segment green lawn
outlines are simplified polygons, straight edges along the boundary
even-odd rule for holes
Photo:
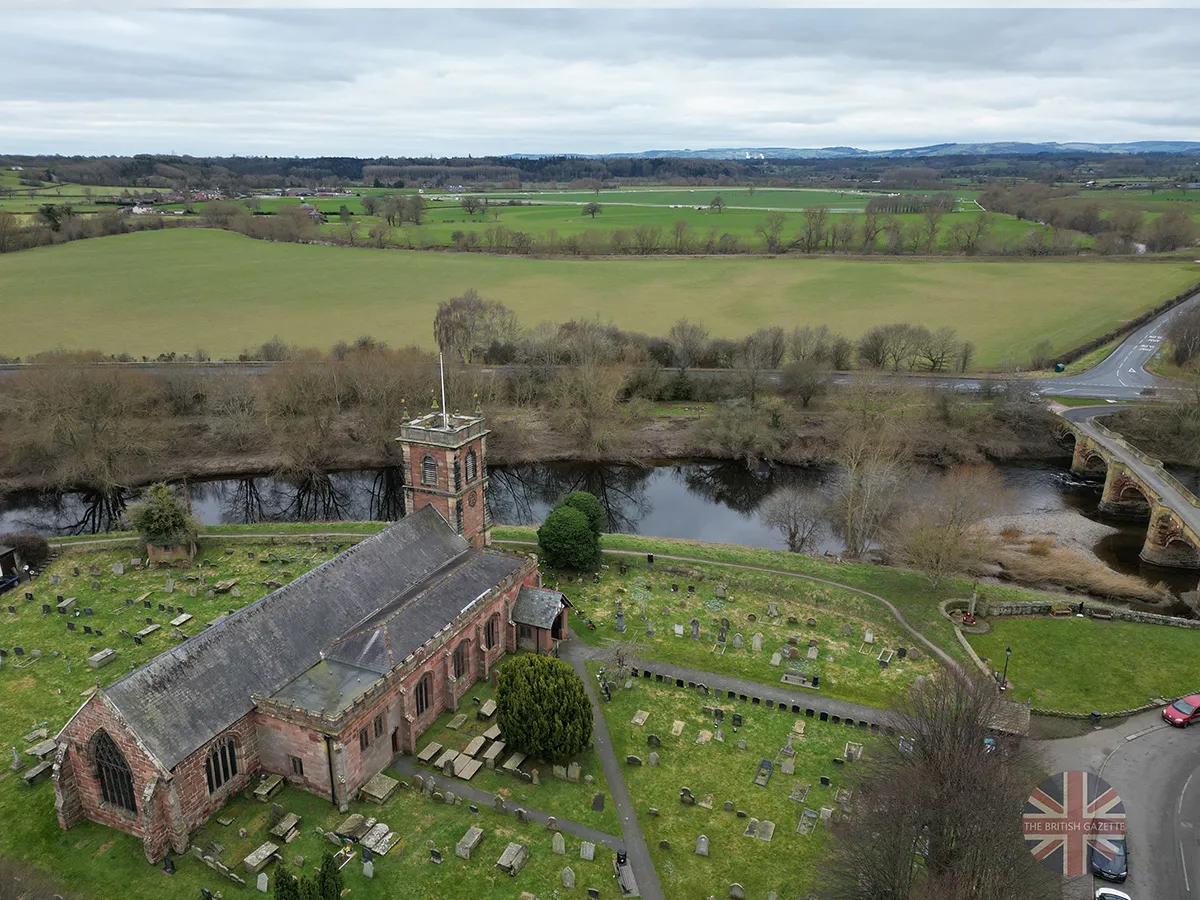
[[[601,704],[615,751],[622,763],[631,753],[647,764],[641,766],[623,765],[623,773],[667,900],[728,896],[731,882],[742,884],[748,897],[762,898],[771,890],[786,898],[804,898],[813,887],[815,870],[827,845],[828,832],[823,824],[807,837],[795,832],[804,808],[836,807],[835,791],[852,783],[855,765],[836,767],[830,759],[842,756],[847,740],[870,745],[869,733],[802,717],[805,734],[793,738],[795,774],[782,774],[782,750],[799,717],[792,713],[724,700],[707,700],[688,690],[636,681],[632,690],[616,689],[611,702]],[[702,729],[715,733],[714,716],[702,710],[705,703],[723,706],[722,741],[697,742]],[[771,842],[743,835],[751,817],[774,822],[776,827]],[[752,783],[761,759],[771,759],[777,768],[765,788]],[[699,802],[712,793],[713,809],[680,803],[681,788],[687,786]],[[660,766],[649,766],[648,735],[659,737]],[[796,785],[812,785],[804,803],[788,799]],[[710,841],[709,857],[695,855],[697,837],[703,833]],[[651,713],[642,727],[630,721],[639,709]],[[736,730],[731,722],[734,711],[743,714],[743,726]],[[680,736],[670,734],[675,720],[685,723]],[[818,783],[823,774],[834,780],[828,789]],[[734,803],[734,812],[723,809],[726,800]],[[738,740],[746,741],[746,750],[739,749]]]
[[[23,324],[0,335],[0,353],[19,356],[63,346],[154,356],[163,351],[193,352],[198,346],[218,357],[230,357],[275,335],[293,343],[323,347],[367,333],[395,345],[433,346],[432,321],[437,302],[472,287],[511,306],[525,323],[595,317],[647,333],[662,334],[682,315],[704,322],[714,335],[736,336],[763,325],[826,324],[853,337],[876,322],[913,321],[932,327],[951,326],[976,343],[981,368],[1026,358],[1032,345],[1045,337],[1057,348],[1071,347],[1138,314],[1197,279],[1192,264],[1064,261],[761,259],[757,258],[546,260],[467,254],[421,254],[259,242],[221,231],[174,229],[74,242],[0,257],[0,315]]]
[[[1194,662],[1200,649],[1200,632],[1188,629],[1071,617],[1062,619],[1040,618],[991,619],[992,633],[968,638],[980,657],[991,658],[993,668],[1002,669],[1006,647],[1013,647],[1007,674],[1013,686],[1009,696],[1020,701],[1031,700],[1034,708],[1086,713],[1095,710],[1108,713],[1143,705],[1157,697],[1173,698],[1200,690],[1200,675]]]

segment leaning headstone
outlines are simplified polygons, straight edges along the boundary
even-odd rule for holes
[[[566,849],[565,844],[565,840],[561,832],[555,832],[552,842],[552,851],[556,854],[561,855],[565,855]]]
[[[697,837],[696,843],[695,854],[699,856],[709,857],[709,840],[706,835],[703,834]]]

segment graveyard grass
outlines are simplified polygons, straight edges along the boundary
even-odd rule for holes
[[[611,559],[599,585],[586,576],[581,585],[552,570],[544,571],[544,582],[563,591],[577,607],[571,628],[581,641],[602,647],[614,639],[629,642],[639,657],[779,687],[785,670],[820,674],[819,695],[880,707],[909,688],[917,676],[933,674],[940,666],[930,652],[913,640],[877,601],[839,588],[785,576],[661,559],[649,568],[644,557]],[[881,650],[907,647],[907,658],[892,657],[888,668],[882,669],[877,658]],[[616,632],[616,599],[623,600],[626,633]],[[648,636],[639,597],[645,597],[646,612],[655,632]],[[724,647],[717,641],[721,619],[729,621]],[[699,621],[699,640],[690,638],[690,622],[693,617]],[[817,659],[808,660],[810,638],[817,641]],[[772,653],[795,653],[772,667]],[[762,650],[753,651],[754,634],[762,634]],[[768,616],[768,604],[775,601],[779,617]],[[714,596],[718,585],[727,589],[725,599]],[[863,642],[867,629],[873,632],[871,645]],[[624,562],[630,569],[621,577],[618,566]],[[682,624],[683,636],[677,637],[673,625]],[[741,649],[734,646],[736,635],[741,636]],[[696,593],[688,594],[688,584],[696,585]],[[678,584],[679,592],[671,592],[671,583]]]
[[[1064,260],[869,259],[721,257],[693,258],[542,259],[467,253],[415,253],[263,242],[222,231],[175,228],[73,242],[0,256],[0,313],[24,324],[18,333],[0,334],[0,353],[24,356],[62,346],[153,356],[169,351],[194,353],[199,346],[215,357],[232,357],[277,335],[291,344],[323,347],[367,333],[394,346],[433,346],[432,321],[437,302],[471,288],[509,305],[526,324],[590,317],[600,307],[613,325],[661,335],[681,316],[702,321],[714,336],[734,338],[764,325],[822,324],[856,338],[869,324],[908,320],[931,327],[951,326],[976,345],[979,368],[1026,360],[1031,348],[1043,338],[1064,351],[1137,315],[1195,282],[1195,272],[1182,262]],[[330,329],[330,305],[340,308],[338,324]],[[63,320],[77,327],[64,339]],[[146,319],[147,307],[163,313]]]
[[[1195,662],[1200,636],[1195,630],[1125,622],[1072,617],[1065,618],[1031,617],[989,619],[993,629],[988,635],[968,635],[972,647],[998,671],[1003,668],[1006,646],[1013,649],[1008,670],[1011,700],[1031,700],[1033,708],[1078,713],[1096,710],[1106,714],[1141,706],[1158,697],[1170,700],[1200,690],[1200,677]]]
[[[321,551],[318,539],[301,534],[343,529],[338,523],[286,527],[296,538],[231,542],[232,555],[218,536],[254,529],[204,529],[196,568],[171,570],[177,586],[173,594],[164,592],[165,570],[134,570],[127,564],[135,553],[130,546],[68,549],[35,581],[0,597],[3,647],[26,649],[22,660],[10,653],[0,670],[0,747],[25,749],[20,736],[44,722],[53,736],[76,710],[96,680],[106,686],[176,643],[167,622],[173,615],[158,611],[158,604],[181,606],[194,617],[182,630],[190,635],[216,615],[255,601],[270,591],[260,580],[287,581],[334,555],[332,538]],[[398,885],[421,884],[430,896],[476,900],[508,900],[516,887],[547,895],[560,881],[563,865],[575,868],[579,888],[598,886],[605,898],[618,896],[611,878],[611,852],[598,844],[594,863],[578,859],[579,840],[567,835],[568,855],[562,858],[550,852],[551,835],[541,825],[523,825],[488,808],[473,816],[465,805],[448,807],[400,789],[383,808],[355,802],[350,810],[387,821],[403,836],[402,843],[376,862],[374,881],[363,880],[357,860],[344,870],[355,897],[371,899],[395,896]],[[57,824],[50,781],[28,789],[6,763],[0,769],[1,854],[33,863],[81,897],[157,900],[165,895],[198,896],[202,886],[230,895],[240,889],[189,854],[177,858],[177,874],[169,877],[146,863],[140,840],[89,822],[62,833]],[[519,784],[504,775],[504,786],[517,796],[528,794],[529,806],[619,835],[614,806],[597,762],[591,754],[580,763],[597,781],[596,788],[556,781],[547,767],[540,787]],[[215,839],[227,848],[220,858],[241,875],[243,856],[268,839],[270,807],[238,797],[218,816],[235,816],[234,825],[221,827],[214,817],[192,840],[201,847]],[[314,828],[333,829],[344,817],[325,800],[289,786],[274,800],[302,817],[300,837],[282,849],[286,866],[296,854],[316,865],[328,844]],[[530,842],[531,859],[515,881],[493,867],[509,839]],[[236,577],[242,596],[189,597],[187,576],[204,571],[207,584]],[[76,598],[78,609],[93,608],[94,615],[74,618],[78,631],[67,633],[64,615],[40,613],[43,601],[53,605],[57,593]],[[484,840],[469,862],[454,857],[454,845],[472,823],[485,828]],[[96,672],[87,667],[88,647],[118,649],[117,660]],[[164,626],[138,646],[118,632],[143,628],[147,615]],[[442,866],[429,865],[424,840],[433,839],[446,858]],[[602,790],[607,794],[605,812],[590,812],[591,793]],[[379,530],[384,523],[349,523],[344,531],[368,533]],[[124,603],[151,590],[152,609]],[[260,563],[269,552],[291,559],[291,563]],[[83,623],[102,629],[102,638],[82,634]],[[430,736],[444,732],[449,715],[441,717]],[[471,784],[480,786],[482,776],[502,777],[482,769]],[[126,564],[124,575],[113,575],[113,562]],[[32,663],[31,649],[41,650],[43,657]],[[55,573],[63,579],[57,587],[49,582]],[[25,590],[33,590],[33,602],[23,600]],[[244,841],[236,835],[243,826],[249,833]],[[88,574],[93,564],[102,570],[99,576]],[[17,607],[16,616],[6,613],[9,603]]]
[[[536,810],[620,837],[620,823],[599,761],[594,752],[586,752],[575,760],[581,767],[579,784],[554,778],[551,764],[528,759],[522,766],[523,771],[538,768],[540,784],[535,786],[518,780],[500,768],[516,748],[506,748],[497,761],[495,770],[481,768],[468,784],[474,788],[503,796],[507,804]],[[418,753],[435,740],[446,748],[462,751],[471,739],[496,723],[496,717],[482,723],[475,718],[476,698],[482,703],[495,696],[490,681],[479,681],[459,700],[459,711],[467,715],[467,722],[457,731],[447,727],[457,714],[447,711],[420,737]],[[432,775],[440,788],[455,791],[459,779],[447,779],[432,766],[418,763],[413,761],[423,774]],[[591,808],[592,794],[602,791],[606,797],[604,811],[594,813]],[[593,786],[586,785],[582,778],[590,774],[595,781]]]
[[[851,784],[854,764],[835,767],[829,760],[843,754],[846,741],[862,742],[870,753],[870,733],[799,716],[805,723],[805,736],[793,738],[795,775],[782,774],[780,752],[798,717],[792,713],[739,703],[724,707],[723,742],[696,743],[701,729],[714,731],[713,717],[701,711],[704,704],[721,704],[684,689],[637,680],[629,691],[618,687],[611,702],[600,704],[665,896],[670,900],[727,896],[730,883],[741,883],[748,897],[763,897],[771,890],[783,897],[804,897],[813,889],[816,868],[827,845],[828,833],[823,823],[806,837],[795,832],[804,808],[836,807],[835,790]],[[751,817],[776,823],[771,842],[743,835]],[[777,768],[765,788],[752,783],[761,759],[771,759]],[[812,784],[804,803],[788,799],[796,784]],[[698,835],[709,837],[709,858],[694,855]],[[698,801],[694,807],[681,804],[680,791],[686,785]],[[638,709],[651,713],[643,726],[630,724]],[[686,723],[680,737],[670,735],[674,720]],[[734,711],[743,714],[743,727],[735,732],[732,721]],[[712,811],[698,805],[710,793],[714,794]],[[636,755],[644,762],[641,767],[626,764],[627,755]],[[834,786],[825,789],[818,781],[821,775],[830,775]],[[650,733],[662,741],[657,750],[646,743]],[[660,765],[649,766],[649,752],[659,753]],[[734,812],[724,810],[726,800],[734,802]],[[747,750],[738,750],[738,739],[746,740]],[[662,839],[670,842],[670,850],[659,847]],[[737,818],[736,810],[745,811],[747,818]],[[651,806],[660,814],[649,816]]]

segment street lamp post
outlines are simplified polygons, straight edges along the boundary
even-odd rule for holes
[[[1009,662],[1012,652],[1011,646],[1006,648],[1006,658],[1000,691],[1005,691],[1007,688],[1007,671]]]

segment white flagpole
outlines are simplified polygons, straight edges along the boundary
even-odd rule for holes
[[[444,378],[444,359],[443,354],[439,353],[439,365],[441,385],[441,396],[442,406],[443,426],[448,430],[449,427],[448,416],[446,409],[445,381]]]

